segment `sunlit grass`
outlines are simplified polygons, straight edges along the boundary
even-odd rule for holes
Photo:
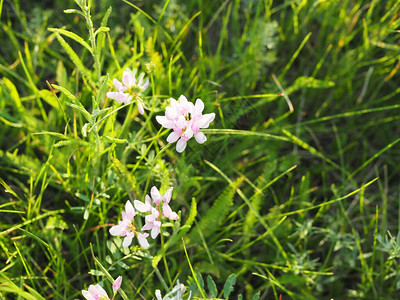
[[[399,259],[399,113],[398,94],[400,4],[397,0],[379,1],[148,1],[93,0],[90,9],[83,5],[80,14],[72,10],[80,7],[73,1],[0,1],[0,184],[0,299],[83,299],[81,291],[99,282],[111,296],[113,279],[123,275],[122,287],[115,299],[153,299],[158,288],[164,296],[180,280],[194,298],[267,299],[398,299],[400,286]],[[166,223],[161,239],[150,240],[151,247],[145,251],[136,243],[130,248],[122,248],[122,239],[109,235],[110,226],[118,223],[126,201],[143,200],[154,185],[163,192],[174,186],[172,207],[180,216],[179,221]],[[216,113],[216,119],[204,132],[208,139],[202,146],[192,138],[181,155],[166,140],[170,131],[161,127],[154,117],[163,114],[170,97],[177,99],[183,94],[191,101],[201,98],[205,104],[205,113]],[[124,106],[106,97],[107,92],[114,91],[113,78],[121,79],[126,67],[144,72],[151,83],[143,95],[145,113],[140,115],[135,101]]]

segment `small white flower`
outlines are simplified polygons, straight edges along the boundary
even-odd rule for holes
[[[136,77],[137,69],[131,70],[128,68],[123,72],[122,83],[118,79],[114,78],[113,83],[118,92],[108,92],[107,95],[108,98],[116,100],[118,103],[122,103],[126,104],[130,103],[133,99],[137,101],[138,110],[140,114],[144,114],[144,106],[141,98],[143,93],[147,88],[149,84],[149,80],[147,78],[144,82],[144,73],[140,73],[140,74],[137,80]]]
[[[183,298],[183,296],[186,290],[186,287],[182,284],[179,283],[179,280],[177,280],[177,283],[171,291],[163,297],[162,298],[160,290],[155,290],[156,299],[159,300],[182,300]],[[187,299],[188,300],[190,300],[191,296],[191,293],[190,293]]]
[[[116,236],[120,236],[125,237],[123,241],[123,247],[129,247],[132,242],[133,238],[134,238],[136,234],[140,245],[144,248],[148,248],[149,244],[146,239],[149,235],[146,233],[140,233],[136,230],[134,222],[134,218],[136,214],[135,210],[131,202],[128,200],[126,203],[124,212],[122,212],[122,220],[118,224],[111,227],[109,231],[111,235]]]

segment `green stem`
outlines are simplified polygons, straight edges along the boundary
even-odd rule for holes
[[[129,108],[125,119],[121,129],[119,132],[118,137],[123,137],[127,129],[131,123],[132,119],[131,117],[133,110],[133,102],[128,103],[131,104]]]
[[[163,152],[167,149],[168,149],[171,144],[169,142],[169,144],[162,148],[158,153],[153,160],[151,167],[151,169],[153,169],[155,164],[157,161],[157,160]],[[149,175],[146,181],[145,190],[149,190],[148,189],[150,182],[151,177]],[[160,130],[161,132],[161,129]]]
[[[155,267],[155,272],[158,278],[166,291],[170,290],[169,289],[163,277],[157,267]]]
[[[94,29],[93,24],[90,13],[90,9],[89,7],[85,7],[84,11],[85,18],[86,20],[89,33],[89,39],[91,43],[92,53],[91,53],[93,57],[94,61],[94,65],[97,76],[97,80],[100,80],[101,75],[101,71],[100,62],[98,55],[97,56],[96,38],[94,34]]]
[[[114,113],[123,108],[131,104],[131,102],[126,104],[125,104],[121,106],[107,114],[94,124],[91,127],[88,131],[88,133],[94,129],[95,127],[109,116]]]
[[[162,227],[163,229],[162,223],[160,227],[160,228],[161,246],[163,250],[164,250],[162,255],[165,268],[167,274],[168,280],[171,286],[172,286],[172,282],[170,274],[169,269],[167,262],[165,253],[166,253],[165,245],[164,241],[163,232]],[[160,211],[160,215],[161,217],[161,213]]]

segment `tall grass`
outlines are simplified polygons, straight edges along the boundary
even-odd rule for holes
[[[123,299],[153,299],[157,288],[165,295],[178,280],[190,289],[194,298],[295,299],[397,299],[400,293],[399,260],[399,112],[398,93],[400,3],[396,1],[239,1],[155,1],[105,0],[93,1],[86,11],[73,1],[35,1],[0,0],[0,125],[0,263],[0,299],[82,299],[81,290],[100,281],[109,293],[112,282],[119,274],[124,277],[119,296]],[[163,239],[154,240],[147,251],[135,245],[129,249],[121,247],[122,240],[110,236],[108,228],[117,223],[126,200],[143,199],[153,185],[164,191],[174,185],[172,209],[180,211],[180,220],[167,224]],[[216,112],[216,119],[205,133],[209,139],[202,146],[191,140],[182,155],[166,142],[168,134],[155,120],[155,116],[162,115],[170,97],[177,99],[182,93],[192,101],[199,97],[205,102],[205,113]],[[121,78],[125,68],[140,68],[151,82],[143,100],[147,109],[142,117],[134,104],[121,106],[105,96],[112,87],[112,78]]]

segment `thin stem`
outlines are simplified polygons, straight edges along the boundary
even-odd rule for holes
[[[131,102],[126,104],[125,104],[121,106],[107,114],[94,124],[91,127],[88,131],[88,132],[92,131],[92,129],[96,127],[99,123],[106,119],[107,117],[121,109],[133,103]]]
[[[155,272],[158,278],[166,291],[170,290],[169,289],[163,277],[157,267],[155,267]]]
[[[164,250],[162,255],[165,268],[170,285],[172,286],[172,282],[170,274],[169,269],[167,262],[165,253],[166,253],[165,245],[164,241],[163,232],[162,227],[163,229],[162,223],[160,227],[160,228],[161,246],[163,250]],[[160,213],[160,219],[161,217],[161,211]],[[159,209],[160,211],[160,208]]]
[[[96,39],[94,32],[93,22],[92,21],[90,13],[90,8],[86,5],[83,10],[87,24],[88,29],[89,33],[89,39],[91,43],[92,53],[91,53],[93,57],[94,61],[94,65],[96,72],[97,76],[97,80],[100,80],[101,74],[101,70],[100,62],[99,58],[97,54]]]

